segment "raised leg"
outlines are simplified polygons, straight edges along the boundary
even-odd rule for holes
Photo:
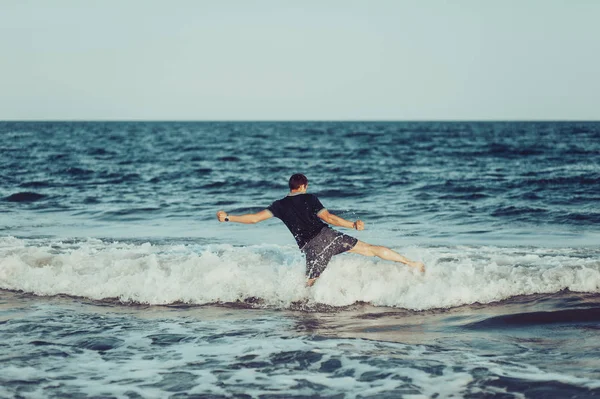
[[[423,263],[416,261],[412,261],[398,253],[384,246],[371,245],[361,241],[358,241],[357,243],[349,252],[355,253],[366,256],[376,256],[382,259],[397,262],[402,263],[415,268],[421,272],[425,272],[425,267]]]

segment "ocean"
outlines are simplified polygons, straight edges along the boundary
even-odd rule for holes
[[[600,397],[600,122],[0,122],[0,398],[577,398]],[[403,265],[353,254],[336,255],[314,287],[305,287],[304,258],[284,224],[275,218],[253,225],[218,223],[215,213],[222,209],[234,215],[260,211],[288,193],[287,179],[296,172],[309,178],[309,188],[331,212],[350,220],[363,219],[365,231],[340,230],[368,243],[385,245],[427,266],[423,275]]]

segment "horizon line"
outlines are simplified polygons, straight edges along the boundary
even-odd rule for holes
[[[530,122],[534,123],[547,122],[600,122],[600,119],[133,119],[72,119],[66,118],[64,119],[0,119],[0,123],[13,122],[29,122],[33,123],[48,122],[107,122],[111,123],[132,122],[178,122],[201,123],[273,123],[277,122],[284,123],[307,123],[318,122],[322,123],[359,122],[401,123],[415,123],[438,122],[453,123],[468,122],[479,123],[484,122],[491,123],[514,122]]]

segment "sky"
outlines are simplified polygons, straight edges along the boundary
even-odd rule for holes
[[[251,0],[173,0],[0,0],[0,120],[600,120],[600,1],[594,0],[389,0]]]

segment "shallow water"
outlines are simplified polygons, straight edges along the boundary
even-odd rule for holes
[[[445,310],[421,312],[402,311],[359,304],[340,309],[279,311],[247,308],[240,304],[221,306],[129,306],[65,297],[42,298],[3,291],[1,295],[2,396],[43,397],[221,397],[346,397],[350,398],[385,397],[594,397],[600,394],[600,297],[596,294],[579,295],[566,293],[515,298],[502,304],[469,306]]]

